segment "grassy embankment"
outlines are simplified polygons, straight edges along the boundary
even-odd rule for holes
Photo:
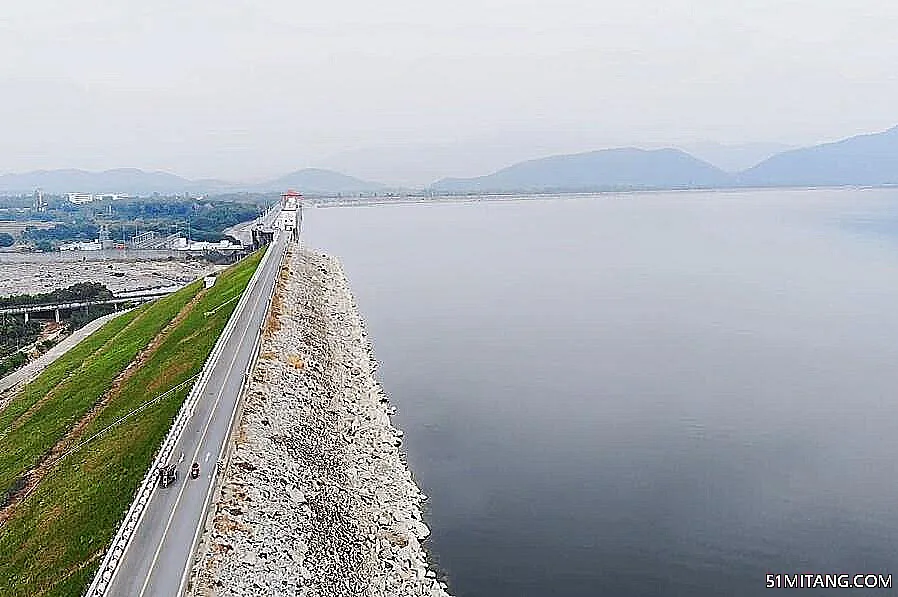
[[[8,490],[22,483],[24,474],[38,465],[59,442],[67,439],[70,431],[104,395],[116,378],[154,339],[200,289],[201,283],[194,283],[187,288],[143,308],[133,316],[127,315],[128,322],[120,331],[94,350],[82,363],[63,380],[51,387],[39,378],[0,415],[0,470],[0,501]]]
[[[54,446],[73,446],[132,410],[198,374],[262,255],[257,253],[221,274],[214,288],[199,292],[198,286],[158,302],[109,323],[70,352],[74,359],[61,359],[30,385],[0,415],[0,429],[10,429],[0,444],[0,479],[18,479]],[[15,504],[8,522],[0,530],[0,595],[75,596],[82,595],[149,465],[189,390],[189,385],[118,426],[60,462],[52,463],[33,493],[25,501]],[[134,367],[123,370],[143,348]],[[6,450],[15,450],[21,460],[8,457]],[[130,354],[130,359],[120,368],[121,361]],[[45,431],[54,437],[43,438]],[[81,358],[84,365],[72,361]]]

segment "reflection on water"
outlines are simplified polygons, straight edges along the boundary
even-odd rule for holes
[[[775,572],[898,572],[898,463],[898,235],[898,191],[814,191],[659,193],[532,201],[310,210],[305,230],[312,245],[342,257],[375,345],[384,384],[399,408],[411,465],[430,500],[433,551],[460,597],[695,595],[757,595],[764,592],[765,574]]]

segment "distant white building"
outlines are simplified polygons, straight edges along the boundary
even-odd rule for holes
[[[98,239],[94,241],[83,241],[63,244],[59,246],[59,251],[97,251],[103,249],[103,243]]]
[[[275,225],[276,228],[286,231],[296,231],[299,225],[298,212],[301,208],[301,204],[303,197],[300,193],[291,190],[282,194],[282,208],[278,220]]]
[[[203,241],[194,241],[189,243],[185,238],[179,238],[172,244],[171,249],[179,251],[200,251],[235,250],[243,247],[239,244],[233,244],[226,240],[222,240],[216,243]]]
[[[98,193],[94,194],[88,193],[67,193],[66,195],[69,202],[77,205],[90,203],[94,201],[127,199],[130,195],[122,193]]]
[[[94,201],[94,195],[87,193],[67,193],[67,198],[70,203],[78,205],[79,204],[86,204]]]

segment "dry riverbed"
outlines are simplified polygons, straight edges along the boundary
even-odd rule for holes
[[[391,425],[392,408],[375,376],[376,362],[339,261],[321,254],[299,250],[288,256],[238,426],[236,444],[215,499],[192,575],[193,595],[216,596],[401,597],[410,596],[447,597],[446,587],[429,567],[421,541],[430,533],[422,519],[423,495],[415,483],[399,447],[401,434]]]
[[[144,288],[188,283],[211,272],[218,271],[224,267],[198,261],[172,261],[101,262],[15,263],[0,263],[0,296],[43,293],[82,282],[96,282],[104,284],[114,292]]]

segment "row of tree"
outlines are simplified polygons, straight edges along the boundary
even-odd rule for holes
[[[0,308],[17,306],[91,301],[108,299],[113,297],[113,293],[103,284],[94,282],[81,282],[63,289],[54,290],[50,292],[31,295],[26,294],[4,297],[0,297]]]
[[[251,201],[180,199],[131,199],[76,205],[63,203],[51,205],[50,209],[41,215],[51,217],[57,224],[55,228],[46,230],[33,228],[25,230],[23,238],[40,248],[46,248],[64,242],[94,240],[98,237],[100,223],[108,224],[111,239],[115,241],[128,240],[137,232],[156,232],[163,236],[176,231],[195,240],[216,242],[225,238],[223,231],[230,226],[252,219],[258,215],[260,207],[269,203],[271,198],[260,196]]]

